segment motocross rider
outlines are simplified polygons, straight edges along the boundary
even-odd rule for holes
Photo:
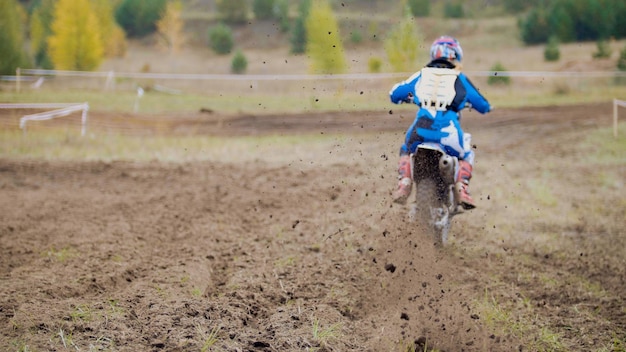
[[[404,204],[411,192],[412,183],[409,154],[414,152],[421,142],[439,142],[448,153],[459,158],[459,169],[455,186],[461,205],[466,209],[472,209],[476,206],[470,195],[468,188],[474,162],[474,153],[471,148],[471,135],[463,132],[459,123],[460,111],[468,105],[483,114],[489,112],[492,108],[488,101],[484,98],[465,75],[459,70],[463,54],[461,46],[455,38],[448,36],[441,36],[433,42],[430,52],[431,61],[423,68],[404,81],[397,84],[390,91],[390,99],[394,104],[414,103],[420,107],[414,121],[407,131],[404,143],[400,149],[400,157],[398,165],[399,182],[393,197],[395,203]]]

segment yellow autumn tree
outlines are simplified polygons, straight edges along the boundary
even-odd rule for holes
[[[388,36],[385,40],[384,47],[390,63],[395,72],[410,72],[415,70],[418,60],[420,41],[420,36],[418,27],[413,17],[405,16],[401,21],[392,28]]]
[[[62,70],[94,70],[99,66],[103,59],[104,52],[98,19],[91,5],[89,0],[57,0],[54,11],[54,19],[51,26],[52,34],[48,40],[50,58],[55,68]]]
[[[331,7],[327,0],[321,0],[312,2],[305,24],[307,38],[306,49],[306,53],[311,60],[311,71],[315,73],[330,74],[344,73],[347,68],[343,46],[339,32],[339,26]]]
[[[179,51],[183,45],[185,40],[183,32],[183,21],[181,17],[182,11],[182,2],[179,0],[168,1],[165,9],[156,25],[157,26],[157,30],[160,36],[160,42],[171,54]]]
[[[118,23],[116,22],[114,13],[116,5],[120,1],[114,0],[91,0],[92,6],[97,17],[100,28],[100,31],[105,57],[122,57],[125,55],[127,48],[126,36],[124,31]]]

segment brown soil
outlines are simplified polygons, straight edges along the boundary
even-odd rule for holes
[[[611,207],[597,211],[603,218],[584,218],[563,224],[557,219],[562,206],[537,205],[546,209],[529,224],[491,192],[494,185],[511,183],[513,194],[528,172],[541,175],[557,157],[563,160],[562,187],[576,186],[562,202],[570,205],[606,194],[581,180],[597,176],[592,166],[579,168],[569,150],[586,132],[610,124],[611,106],[607,104],[501,110],[486,116],[466,113],[463,123],[473,134],[479,157],[472,189],[481,207],[454,223],[449,247],[439,250],[406,221],[406,208],[390,204],[389,193],[394,184],[395,156],[399,142],[412,118],[411,113],[378,112],[261,116],[219,116],[213,113],[174,117],[108,116],[92,112],[90,127],[141,133],[227,135],[322,133],[337,136],[327,148],[295,146],[293,152],[280,147],[281,159],[252,152],[245,160],[175,163],[97,162],[72,162],[0,159],[0,350],[28,350],[197,351],[205,347],[218,351],[402,351],[416,344],[419,351],[432,348],[448,351],[496,351],[529,350],[529,341],[512,330],[490,324],[480,304],[487,292],[514,316],[533,315],[537,330],[545,328],[559,335],[566,350],[595,350],[626,339],[625,283],[623,218],[626,207],[618,192],[612,191]],[[549,245],[539,246],[532,237],[550,227],[557,237]],[[514,165],[525,165],[520,173]]]

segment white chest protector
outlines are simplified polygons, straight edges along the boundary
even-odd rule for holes
[[[415,88],[416,95],[422,107],[430,111],[434,117],[437,111],[445,111],[452,103],[456,95],[455,84],[459,71],[453,69],[426,67],[421,70],[421,77]]]

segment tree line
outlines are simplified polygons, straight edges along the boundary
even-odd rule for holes
[[[622,0],[545,0],[538,2],[537,6],[530,9],[526,15],[520,19],[519,23],[522,40],[527,44],[534,44],[547,43],[552,37],[562,42],[589,41],[606,40],[613,37],[617,39],[626,37],[626,1]]]
[[[0,8],[0,74],[13,75],[18,67],[27,68],[32,67],[63,70],[96,70],[106,57],[123,56],[126,50],[126,38],[137,38],[156,33],[160,43],[170,51],[176,51],[185,43],[182,14],[183,4],[180,0],[1,0]],[[346,68],[338,25],[329,1],[298,0],[298,17],[292,24],[289,18],[289,0],[216,0],[215,5],[218,13],[219,25],[209,29],[209,45],[219,54],[229,54],[233,46],[231,25],[248,22],[248,14],[251,9],[256,20],[276,20],[283,32],[292,31],[293,54],[311,52],[313,59],[310,70],[322,73],[343,72]],[[246,59],[238,52],[232,71],[245,71]]]
[[[141,37],[155,33],[160,45],[170,52],[177,52],[185,43],[182,13],[184,0],[1,0],[0,8],[0,74],[12,75],[17,67],[32,67],[67,70],[95,70],[106,57],[123,56],[126,50],[126,38]],[[208,28],[207,38],[209,46],[218,54],[230,54],[234,50],[233,27],[253,20],[272,20],[289,38],[292,54],[306,54],[311,60],[311,71],[317,73],[341,73],[347,69],[339,27],[332,8],[345,4],[366,6],[379,0],[214,0],[218,23]],[[626,37],[626,0],[492,0],[491,4],[519,17],[518,23],[522,40],[528,44],[546,43],[550,39],[562,42]],[[432,0],[397,0],[387,5],[401,7],[405,17],[397,20],[395,25],[378,34],[375,40],[383,39],[388,61],[394,71],[407,71],[416,64],[417,54],[421,39],[416,18],[431,16]],[[442,16],[449,18],[466,17],[466,8],[476,1],[445,0]],[[239,73],[245,72],[247,61],[241,50],[237,50],[232,61],[232,72]],[[369,64],[371,73],[380,70],[382,59],[371,58]],[[349,37],[355,43],[363,40],[361,34],[355,30]]]
[[[36,0],[29,1],[1,0],[0,8],[0,74],[8,75],[14,74],[17,67],[35,67],[47,69],[72,70],[95,70],[106,57],[122,56],[126,53],[126,37],[138,37],[158,31],[159,39],[168,50],[175,50],[180,47],[182,35],[182,4],[180,0]]]

